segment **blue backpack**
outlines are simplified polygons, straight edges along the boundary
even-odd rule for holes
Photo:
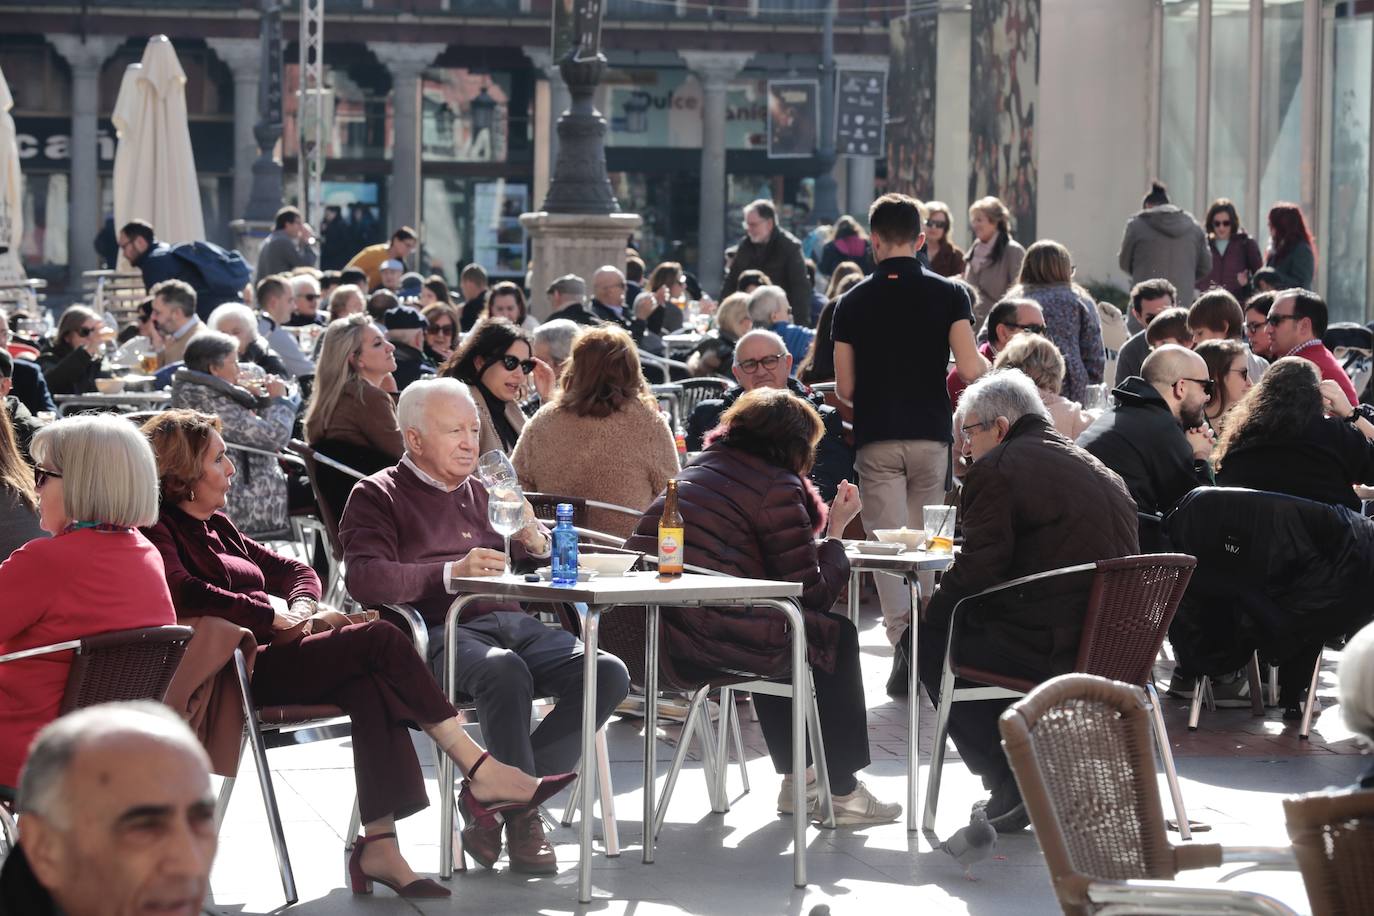
[[[242,302],[242,289],[252,280],[252,270],[239,252],[225,249],[206,240],[178,244],[172,248],[172,255],[194,268],[201,276],[203,284],[192,284],[197,287],[198,305],[203,303],[207,311],[224,302]]]

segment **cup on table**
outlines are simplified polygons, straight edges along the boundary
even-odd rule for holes
[[[957,506],[937,505],[923,506],[923,524],[928,536],[927,549],[935,553],[952,553],[957,510]]]

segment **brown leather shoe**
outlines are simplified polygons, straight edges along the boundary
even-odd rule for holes
[[[545,836],[542,822],[537,809],[527,809],[519,812],[512,812],[506,815],[505,831],[507,852],[512,870],[530,874],[557,874],[557,860],[555,851]]]
[[[480,865],[488,869],[493,868],[501,853],[502,847],[502,833],[501,824],[493,818],[489,822],[478,821],[469,823],[461,832],[464,853]]]

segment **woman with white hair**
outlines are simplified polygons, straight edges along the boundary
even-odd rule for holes
[[[235,338],[238,342],[238,362],[252,362],[268,374],[283,378],[291,377],[280,357],[260,334],[257,318],[249,307],[240,303],[230,302],[216,307],[211,313],[206,323],[209,329],[222,332]]]
[[[230,496],[227,512],[239,529],[256,538],[283,531],[288,525],[288,483],[278,459],[231,448],[236,445],[277,453],[289,443],[299,403],[279,378],[270,375],[261,385],[243,380],[237,360],[237,339],[216,331],[205,331],[191,341],[172,380],[170,405],[219,416],[241,476]]]
[[[152,449],[131,423],[114,415],[98,414],[64,419],[39,430],[31,444],[41,527],[53,537],[31,540],[0,563],[0,589],[5,609],[0,616],[0,655],[110,631],[175,624],[175,613],[158,552],[136,528],[153,523],[158,515],[158,476]],[[33,734],[58,715],[72,656],[65,652],[0,664],[0,787],[0,796],[15,786]]]
[[[1068,399],[1061,393],[1065,372],[1064,360],[1056,345],[1043,335],[1029,334],[1017,334],[996,357],[993,369],[1019,369],[1035,384],[1056,430],[1070,439],[1077,439],[1097,418],[1099,412],[1084,410],[1079,402]]]

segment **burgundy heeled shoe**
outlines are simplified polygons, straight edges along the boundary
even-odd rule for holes
[[[385,878],[368,875],[362,870],[361,861],[363,850],[368,843],[384,839],[397,837],[394,831],[365,837],[357,837],[348,862],[350,889],[354,895],[365,895],[373,893],[373,882],[381,883],[402,898],[446,898],[451,896],[451,891],[429,878],[419,878],[402,887]]]
[[[525,801],[510,801],[484,802],[476,799],[472,792],[471,783],[477,772],[491,754],[484,751],[468,772],[460,787],[459,800],[465,819],[471,824],[478,824],[488,827],[495,823],[494,815],[508,811],[534,809],[569,785],[576,777],[576,773],[566,773],[542,777],[532,797]]]

